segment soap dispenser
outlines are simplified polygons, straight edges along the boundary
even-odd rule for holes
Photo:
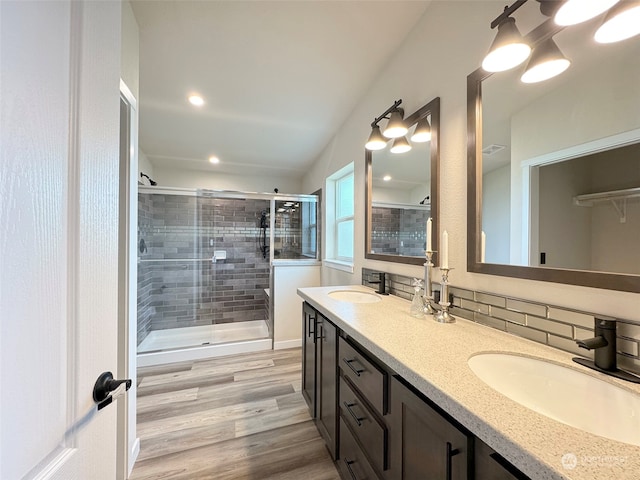
[[[410,308],[410,316],[417,318],[424,318],[424,304],[423,299],[421,294],[422,286],[422,280],[414,278],[412,284],[414,288],[414,293]]]

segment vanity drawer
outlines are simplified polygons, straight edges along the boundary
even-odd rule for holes
[[[375,409],[382,415],[387,414],[387,393],[386,389],[387,381],[387,374],[374,364],[363,354],[342,337],[339,337],[339,364],[345,378],[347,378]]]
[[[340,469],[341,477],[348,480],[379,480],[378,476],[357,443],[343,419],[341,417],[340,422],[340,459],[338,462],[338,468]]]
[[[350,426],[361,446],[377,469],[382,472],[387,468],[387,449],[388,448],[386,428],[380,425],[374,415],[369,408],[353,390],[352,390],[343,377],[340,377],[340,392],[339,400],[340,410],[343,421]]]

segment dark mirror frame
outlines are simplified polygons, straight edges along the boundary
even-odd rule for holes
[[[467,271],[477,273],[575,285],[630,292],[640,293],[640,275],[631,275],[564,269],[483,263],[479,261],[481,252],[480,240],[482,228],[482,84],[491,74],[479,68],[467,77]],[[525,37],[534,45],[563,29],[549,20],[534,30]]]
[[[439,150],[440,134],[440,98],[436,97],[413,113],[405,119],[406,125],[410,127],[422,119],[431,116],[431,133],[429,166],[430,170],[430,193],[432,222],[432,249],[437,252],[438,244],[440,219],[439,204],[439,170],[440,154]],[[426,257],[406,256],[371,253],[372,202],[373,156],[371,151],[365,149],[365,160],[366,164],[365,175],[365,203],[366,207],[365,224],[365,258],[374,260],[417,265],[424,265]],[[437,253],[435,253],[432,262],[437,265]]]

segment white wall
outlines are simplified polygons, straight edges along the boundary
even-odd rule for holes
[[[510,256],[510,166],[508,164],[487,173],[483,177],[482,218],[482,228],[486,236],[485,260],[487,263],[508,264]]]
[[[274,349],[301,347],[302,335],[300,320],[302,309],[302,299],[297,294],[297,288],[320,286],[320,267],[315,265],[273,265],[273,288],[270,293],[273,299],[274,311],[273,331]]]
[[[139,28],[130,3],[127,1],[122,1],[121,32],[121,77],[136,99],[139,99]]]
[[[360,284],[362,266],[420,278],[423,273],[422,267],[375,261],[364,259],[364,182],[365,166],[363,146],[370,132],[370,121],[387,108],[395,99],[402,98],[406,111],[411,112],[438,95],[441,99],[441,145],[440,198],[441,228],[449,233],[449,262],[454,269],[450,275],[450,282],[456,286],[487,291],[584,310],[606,313],[628,319],[640,320],[639,294],[470,273],[466,272],[466,219],[467,183],[466,76],[478,67],[495,34],[488,25],[504,7],[504,2],[438,1],[431,4],[420,21],[390,62],[380,73],[377,80],[363,96],[351,115],[319,157],[303,181],[303,191],[312,191],[321,187],[327,175],[355,159],[356,231],[355,269],[354,274],[323,269],[322,280],[324,284]]]
[[[269,177],[261,177],[225,174],[205,171],[173,169],[155,167],[153,179],[161,186],[223,190],[264,193],[273,193],[274,188],[278,188],[279,193],[302,194],[309,194],[318,189],[302,191],[301,181],[289,178]]]
[[[140,173],[144,173],[155,181],[155,170],[153,166],[149,160],[144,152],[140,149],[138,149],[138,173],[137,180],[145,184],[146,185],[150,185],[148,178],[141,177]]]

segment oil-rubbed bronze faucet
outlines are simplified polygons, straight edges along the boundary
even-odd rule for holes
[[[595,337],[588,339],[576,341],[577,345],[588,350],[594,350],[594,361],[579,357],[573,358],[573,361],[587,367],[615,377],[636,383],[640,383],[640,377],[619,369],[617,367],[616,328],[617,322],[612,319],[605,319],[595,317]]]
[[[379,280],[373,281],[369,281],[366,283],[373,284],[379,284],[378,290],[375,292],[381,295],[389,295],[386,291],[386,273],[384,272],[378,272],[379,278]]]

